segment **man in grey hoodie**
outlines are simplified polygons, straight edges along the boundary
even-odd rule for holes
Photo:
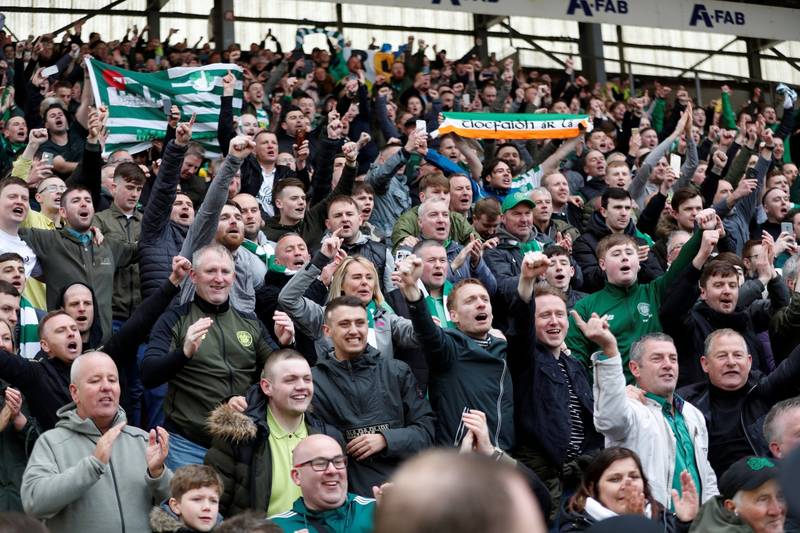
[[[164,465],[168,450],[168,434],[161,426],[147,433],[137,428],[126,426],[125,412],[119,406],[120,389],[116,365],[109,356],[101,352],[91,352],[77,357],[70,369],[70,392],[73,402],[58,410],[60,419],[55,428],[44,433],[37,441],[23,476],[21,495],[25,512],[45,522],[51,532],[100,531],[149,531],[148,516],[152,503],[169,497],[169,482],[172,474]]]

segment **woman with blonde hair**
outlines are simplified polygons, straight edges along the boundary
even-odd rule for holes
[[[411,321],[396,314],[386,303],[380,288],[380,279],[373,264],[362,256],[346,256],[335,243],[339,237],[328,237],[323,242],[322,249],[314,255],[306,267],[293,276],[280,293],[278,299],[279,305],[295,322],[297,328],[314,340],[319,356],[333,348],[330,340],[321,333],[324,320],[324,307],[302,296],[317,277],[324,281],[330,277],[328,301],[340,296],[356,296],[366,308],[369,325],[368,344],[379,351],[383,357],[394,358],[397,349],[419,348]]]

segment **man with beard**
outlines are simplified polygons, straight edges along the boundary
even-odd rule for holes
[[[91,230],[91,225],[95,212],[90,191],[82,187],[72,187],[63,192],[61,212],[66,226],[59,230],[23,229],[19,233],[35,252],[42,267],[43,279],[47,286],[47,300],[49,309],[55,308],[59,296],[67,285],[76,282],[83,283],[94,290],[98,305],[98,313],[102,330],[102,342],[106,341],[112,333],[112,302],[114,277],[117,269],[128,266],[136,260],[136,244],[124,243],[111,239],[104,239],[101,244],[97,244]]]
[[[246,250],[239,250],[244,238],[244,225],[241,210],[234,204],[227,201],[228,187],[236,171],[256,146],[248,137],[236,137],[231,141],[227,157],[221,166],[218,174],[212,182],[205,199],[188,231],[180,252],[183,257],[191,257],[199,249],[214,241],[229,250],[235,259],[236,276],[231,295],[231,303],[237,309],[251,314],[255,309],[255,290],[263,284],[266,265],[255,255]],[[193,300],[194,286],[187,282],[182,289],[181,302],[185,303]]]
[[[679,394],[703,413],[709,433],[709,460],[716,473],[721,476],[736,460],[749,455],[769,456],[769,445],[763,433],[763,421],[772,406],[778,402],[800,394],[800,349],[795,349],[789,357],[768,376],[757,372],[751,372],[752,358],[744,338],[737,332],[729,328],[722,328],[709,334],[705,342],[705,352],[700,361],[708,380],[680,389]]]

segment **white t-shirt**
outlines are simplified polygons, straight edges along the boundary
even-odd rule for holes
[[[275,168],[269,173],[265,171],[262,166],[262,172],[263,180],[258,193],[257,199],[262,208],[266,213],[270,217],[274,216],[274,208],[272,204],[272,192],[275,175]]]
[[[0,253],[15,253],[19,255],[23,258],[26,277],[29,278],[33,275],[39,275],[41,270],[38,266],[38,261],[34,252],[26,242],[21,239],[18,235],[9,234],[0,229]]]

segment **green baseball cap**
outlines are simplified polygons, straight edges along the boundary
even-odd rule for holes
[[[502,203],[501,208],[502,213],[504,213],[524,202],[530,205],[531,208],[536,207],[533,201],[530,197],[528,193],[520,192],[516,192],[506,196]]]

